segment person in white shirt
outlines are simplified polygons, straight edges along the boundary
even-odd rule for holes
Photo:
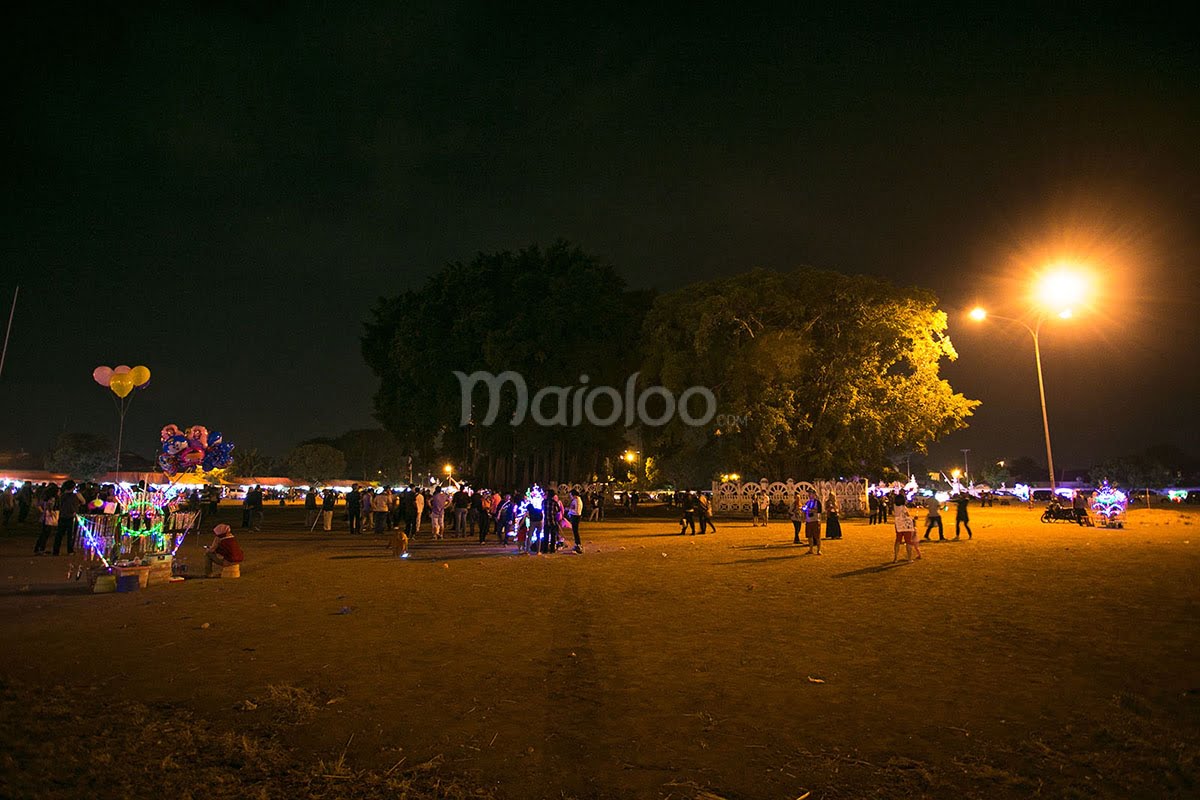
[[[583,504],[580,492],[576,489],[570,489],[570,499],[567,510],[567,517],[572,529],[574,540],[574,551],[577,553],[583,553],[581,542],[580,533],[580,522],[582,518],[583,508]]]
[[[916,522],[906,508],[904,496],[897,493],[894,503],[893,517],[896,534],[894,550],[893,564],[897,563],[898,559],[900,544],[905,543],[907,562],[910,563],[914,560],[913,556],[914,550],[919,561],[921,555],[916,534]]]

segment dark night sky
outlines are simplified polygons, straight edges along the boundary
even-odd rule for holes
[[[267,3],[251,14],[230,5],[202,12],[44,10],[12,27],[2,309],[19,281],[22,295],[0,389],[0,448],[44,449],[60,429],[116,432],[112,402],[89,378],[96,364],[147,364],[155,378],[130,408],[128,446],[150,454],[160,425],[200,423],[279,455],[303,438],[369,425],[374,380],[358,354],[360,327],[374,298],[416,285],[448,260],[565,237],[608,260],[634,285],[665,289],[758,266],[812,265],[929,286],[941,297],[961,359],[945,371],[957,389],[984,402],[970,428],[934,447],[938,460],[969,446],[973,460],[1043,454],[1030,337],[1000,326],[972,327],[960,313],[981,297],[998,311],[1017,312],[1022,275],[1052,256],[1086,257],[1109,277],[1096,312],[1046,330],[1043,351],[1057,463],[1071,467],[1166,440],[1200,454],[1197,259],[1200,248],[1200,53],[1188,27],[1172,19],[1014,16],[993,10],[951,19],[898,15],[778,16],[732,7],[720,14],[581,11],[564,4],[510,15],[483,5],[339,4],[320,11]]]

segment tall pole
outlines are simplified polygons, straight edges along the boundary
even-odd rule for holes
[[[966,480],[969,485],[970,483],[970,477],[968,457],[970,450],[969,448],[965,448],[961,450],[964,457],[964,475]]]
[[[1040,349],[1039,339],[1040,325],[1040,320],[1037,328],[1033,332],[1033,338],[1038,379],[1038,383],[1044,431],[1050,482],[1052,493],[1056,491],[1056,480],[1048,422]]]
[[[14,289],[14,295],[11,307],[4,340],[3,349],[0,353],[0,375],[2,375],[3,368],[6,357],[7,349],[12,325],[15,312],[15,307],[19,292],[19,285]]]

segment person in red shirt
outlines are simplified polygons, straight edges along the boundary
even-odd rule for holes
[[[223,567],[241,563],[244,559],[244,554],[239,544],[236,540],[229,525],[223,523],[216,526],[213,531],[215,537],[213,545],[207,548],[206,559],[206,576],[211,576],[215,568],[219,570]]]

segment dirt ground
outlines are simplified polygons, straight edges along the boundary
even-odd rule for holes
[[[239,580],[193,580],[122,595],[94,595],[64,578],[66,558],[32,558],[33,526],[8,529],[0,541],[0,797],[408,797],[769,799],[879,797],[1195,797],[1200,790],[1200,660],[1200,512],[1173,507],[1132,512],[1125,531],[1042,524],[1026,508],[972,508],[974,539],[926,544],[921,562],[892,567],[892,529],[852,519],[819,558],[791,545],[791,524],[719,520],[715,535],[680,537],[667,519],[586,524],[584,555],[518,556],[494,544],[417,539],[410,561],[394,560],[378,537],[306,531],[300,509],[269,509],[265,531],[238,535],[248,557]],[[203,562],[199,542],[190,539],[182,551],[194,571]]]

